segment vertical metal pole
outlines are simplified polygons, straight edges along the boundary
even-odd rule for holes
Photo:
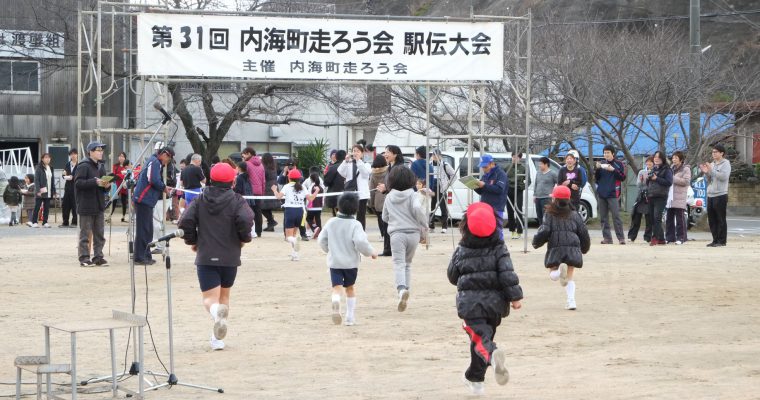
[[[528,191],[527,181],[527,177],[530,172],[529,166],[527,165],[531,152],[530,148],[531,112],[532,112],[531,105],[532,67],[531,63],[532,53],[532,12],[528,11],[528,16],[526,52],[526,92],[524,101],[525,117],[525,135],[526,139],[525,148],[525,175],[525,188],[523,196],[523,237],[524,245],[523,252],[528,253],[528,221],[527,217],[528,203],[527,195]]]
[[[697,86],[695,91],[694,110],[690,113],[689,124],[689,147],[693,152],[690,156],[695,156],[700,145],[701,131],[701,113],[699,101],[699,95],[701,92],[701,39],[700,16],[700,0],[690,0],[690,50],[692,66],[692,78],[695,82]]]
[[[117,382],[116,363],[115,344],[115,340],[114,329],[109,329],[110,348],[111,362],[111,366],[112,370],[111,374],[112,380],[112,387],[113,397],[116,398],[117,396]]]
[[[102,130],[101,120],[102,104],[103,100],[101,87],[102,83],[102,7],[100,2],[98,2],[97,13],[97,38],[96,42],[97,52],[97,82],[96,89],[97,87],[96,100],[96,125],[95,129],[96,135],[96,140],[101,141],[101,128]]]
[[[48,363],[52,364],[50,356],[50,329],[49,325],[44,327],[45,341],[45,356]],[[51,375],[46,373],[46,392],[49,399],[51,391]]]
[[[77,396],[77,388],[76,365],[76,332],[70,332],[71,340],[71,344],[70,342],[71,350],[71,392],[72,390],[71,396],[72,400],[76,400]]]
[[[82,138],[81,134],[82,128],[82,105],[83,101],[82,98],[83,94],[82,81],[82,34],[83,36],[82,25],[81,3],[80,1],[77,13],[77,145],[79,150],[82,151]]]
[[[426,155],[425,172],[426,188],[430,189],[430,181],[429,166],[431,162],[429,155],[430,151],[430,124],[431,102],[431,97],[430,86],[426,84],[425,96],[426,94],[426,126],[425,130],[426,144],[425,149]],[[431,214],[429,206],[425,213],[429,215],[428,220],[434,219],[435,216]],[[430,240],[425,240],[425,246],[426,250],[429,249]],[[440,195],[436,195],[435,199],[440,200]],[[439,169],[440,167],[440,161],[439,163]],[[433,208],[437,210],[437,207]],[[442,223],[446,225],[446,222]]]
[[[473,149],[473,108],[473,103],[472,99],[473,95],[473,88],[471,85],[468,90],[468,150],[468,171],[467,175],[471,175],[473,170],[473,158],[474,154]],[[473,203],[473,191],[468,189],[467,206]],[[482,156],[482,149],[480,149],[480,153]]]

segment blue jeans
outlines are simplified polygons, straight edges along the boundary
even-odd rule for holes
[[[545,206],[550,203],[551,199],[552,198],[536,198],[535,200],[536,212],[539,225],[540,226],[543,222],[543,218],[544,214]]]

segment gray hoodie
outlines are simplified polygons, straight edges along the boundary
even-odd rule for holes
[[[725,158],[717,163],[713,161],[711,172],[706,174],[705,175],[708,183],[707,192],[707,197],[715,197],[728,194],[728,187],[731,170],[731,163]]]
[[[397,231],[406,232],[418,232],[422,229],[427,229],[427,215],[420,200],[420,196],[412,189],[401,191],[393,189],[387,194],[384,205],[382,216],[383,221],[387,222],[388,226],[387,230],[389,234]]]
[[[327,267],[335,269],[349,269],[358,268],[361,260],[360,253],[368,257],[372,255],[374,251],[368,240],[366,233],[363,230],[361,223],[354,218],[339,213],[338,216],[329,220],[322,229],[318,238],[318,242],[322,250],[327,253]]]

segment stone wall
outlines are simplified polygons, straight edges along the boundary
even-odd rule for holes
[[[729,186],[728,213],[732,215],[760,216],[760,184],[748,183],[743,182],[741,183],[730,183]]]

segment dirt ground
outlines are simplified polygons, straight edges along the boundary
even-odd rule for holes
[[[522,308],[503,321],[495,340],[507,352],[511,381],[507,386],[497,386],[490,368],[486,380],[487,399],[758,399],[760,388],[760,237],[730,237],[727,248],[705,248],[706,234],[693,234],[696,240],[682,246],[647,247],[646,243],[600,246],[597,230],[583,269],[576,274],[578,311],[564,311],[564,289],[549,280],[542,264],[545,248],[522,253],[522,242],[507,242],[525,294]],[[455,309],[455,287],[449,284],[445,274],[457,232],[433,235],[431,248],[418,250],[413,267],[411,299],[407,312],[397,313],[390,258],[363,261],[359,270],[357,326],[334,326],[330,320],[329,280],[324,257],[315,242],[303,243],[301,261],[291,262],[280,232],[266,234],[243,249],[244,260],[232,293],[230,327],[225,350],[213,352],[208,343],[212,324],[201,305],[192,251],[178,240],[172,243],[175,351],[175,372],[181,382],[223,387],[224,394],[183,387],[147,393],[153,399],[455,399],[468,397],[460,378],[469,361],[468,342]],[[113,228],[108,268],[80,268],[76,260],[76,229],[0,228],[0,267],[5,283],[1,292],[0,397],[13,394],[14,356],[43,354],[43,322],[77,320],[110,316],[111,310],[130,310],[130,280],[124,224]],[[161,358],[168,368],[166,269],[158,264],[147,269],[137,268],[137,313],[146,313],[146,285],[152,335]],[[79,336],[78,380],[110,373],[107,333],[87,333]],[[68,362],[69,339],[66,334],[53,332],[53,361]],[[146,335],[146,370],[163,371]],[[117,333],[119,369],[124,367],[126,332]],[[368,220],[370,238],[376,249],[382,246],[374,220]],[[127,387],[136,388],[136,377],[125,381]],[[81,398],[103,398],[102,393]],[[26,384],[25,394],[34,388]]]

